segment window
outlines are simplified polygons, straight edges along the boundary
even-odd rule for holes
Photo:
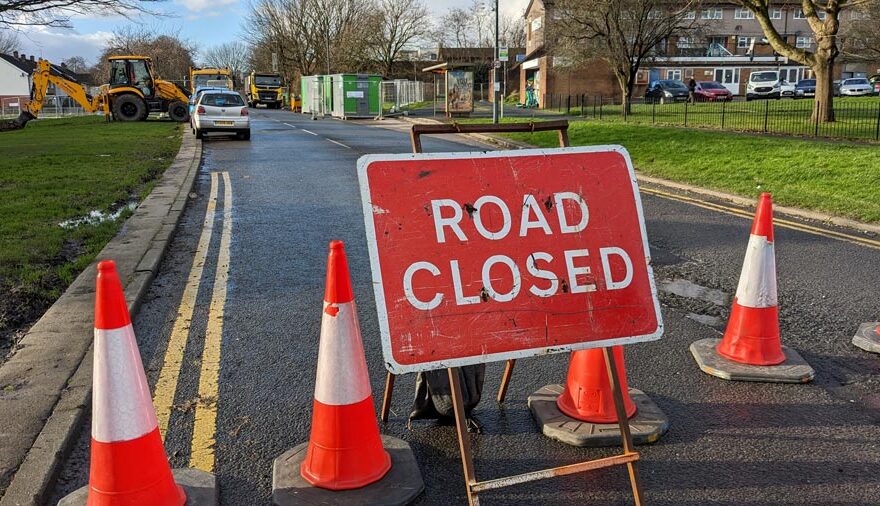
[[[804,49],[809,48],[812,44],[812,38],[810,37],[803,37],[799,36],[796,40],[796,47],[799,48]]]
[[[701,14],[701,19],[707,20],[708,19],[723,19],[723,10],[720,8],[712,8],[710,9],[704,9]]]
[[[681,80],[682,76],[682,70],[680,69],[668,69],[666,72],[666,79],[669,80]]]
[[[685,13],[684,19],[691,20],[697,19],[696,18],[696,11],[689,11]]]
[[[543,17],[537,17],[531,21],[531,29],[533,32],[539,29],[541,29],[543,21]]]
[[[241,96],[236,93],[213,94],[207,93],[202,96],[200,104],[209,106],[222,107],[243,106],[245,105]]]
[[[736,8],[734,19],[754,19],[754,13],[750,9],[746,8]]]
[[[752,37],[742,36],[738,36],[737,39],[737,48],[749,48],[751,45],[753,39]]]
[[[777,8],[773,8],[775,9],[770,9],[770,19],[777,20],[782,19],[782,10]]]
[[[688,37],[679,37],[678,41],[677,42],[677,46],[680,48],[692,48],[694,47],[694,43],[692,39]]]
[[[805,19],[807,18],[805,13],[801,10],[796,10],[794,13],[794,19]],[[826,16],[826,12],[817,10],[817,15],[820,20],[825,20]]]

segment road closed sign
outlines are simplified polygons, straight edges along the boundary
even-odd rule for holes
[[[629,154],[619,145],[506,152],[369,155],[359,159],[358,172],[384,356],[388,370],[396,374],[658,339],[663,329],[651,266],[640,198]]]

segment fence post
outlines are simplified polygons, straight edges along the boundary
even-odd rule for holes
[[[721,104],[722,104],[721,111],[721,124],[720,128],[723,130],[725,126],[725,113],[726,101],[722,101]]]
[[[768,98],[766,101],[765,99],[764,115],[763,132],[766,133],[768,132],[768,127],[769,105],[770,101]]]
[[[878,108],[877,119],[875,129],[875,140],[880,140],[880,104],[878,104]]]
[[[819,115],[818,113],[820,109],[821,103],[818,99],[814,99],[813,110],[812,114],[814,115],[814,137],[818,137],[819,129]]]
[[[570,93],[567,97],[566,104],[566,115],[570,115],[571,107],[571,96]]]
[[[603,113],[604,97],[600,96],[598,97],[599,105],[599,119],[601,120],[603,117]]]
[[[684,107],[684,127],[687,127],[688,121],[688,103],[690,102],[685,102]]]
[[[581,117],[584,117],[584,108],[585,94],[581,94],[580,99]]]
[[[652,125],[657,123],[656,122],[656,100],[652,98]]]

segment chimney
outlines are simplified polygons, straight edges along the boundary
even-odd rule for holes
[[[13,55],[15,59],[18,59],[19,58],[19,54],[18,51],[13,51]]]
[[[30,61],[33,62],[35,61],[35,56],[33,55],[30,56]]]
[[[27,58],[25,54],[21,52],[20,57],[22,60],[26,60]]]

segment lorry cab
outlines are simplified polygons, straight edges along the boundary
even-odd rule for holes
[[[253,72],[247,77],[246,88],[246,96],[249,107],[255,107],[263,103],[267,108],[278,109],[282,107],[284,90],[280,74],[274,73],[261,73]]]

